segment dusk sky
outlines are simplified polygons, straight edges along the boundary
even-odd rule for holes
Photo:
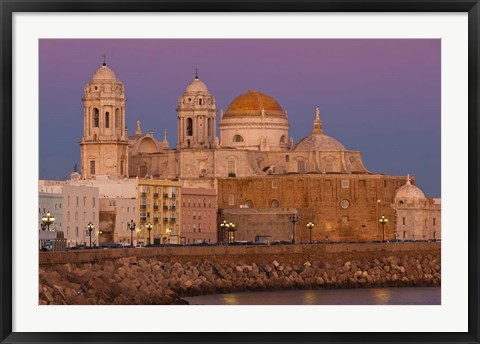
[[[67,179],[75,163],[80,164],[80,142],[83,132],[83,88],[103,62],[102,54],[106,54],[106,63],[124,84],[127,99],[126,118],[129,135],[133,134],[136,120],[140,120],[143,132],[154,130],[156,139],[163,140],[163,129],[167,130],[170,147],[174,148],[177,141],[177,100],[194,76],[195,66],[199,71],[199,76],[216,98],[219,118],[221,109],[225,110],[235,97],[252,89],[257,89],[273,97],[289,113],[290,133],[296,143],[311,132],[317,105],[320,109],[325,133],[339,140],[347,149],[361,151],[365,167],[371,172],[392,175],[413,175],[427,197],[440,197],[441,157],[441,109],[440,40],[411,39],[407,40],[326,39],[292,40],[277,39],[259,40],[212,39],[106,40],[42,39],[39,44],[40,94],[39,114],[40,134],[39,179]]]

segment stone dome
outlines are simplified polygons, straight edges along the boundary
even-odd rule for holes
[[[409,176],[407,176],[407,180],[406,184],[400,187],[397,191],[395,197],[395,199],[400,201],[403,200],[421,200],[426,199],[426,198],[422,190],[416,186],[411,184],[411,180]]]
[[[205,83],[202,81],[197,78],[199,77],[195,77],[195,79],[189,83],[187,87],[186,88],[185,93],[207,93],[209,92],[207,87]]]
[[[116,81],[117,79],[115,73],[108,67],[104,64],[95,72],[92,78],[92,80],[101,81],[109,80]]]
[[[283,109],[275,99],[257,90],[251,90],[235,98],[228,107],[224,115],[225,118],[234,117],[261,117],[263,112],[266,117],[280,117],[285,118],[287,117]]]
[[[341,151],[346,149],[340,142],[333,138],[324,134],[312,133],[303,139],[299,142],[297,144],[295,148],[296,151]]]
[[[317,106],[316,111],[316,117],[314,121],[314,126],[313,130],[310,135],[306,137],[297,143],[295,150],[302,151],[342,151],[347,149],[340,142],[333,138],[329,136],[324,134],[323,127],[323,123],[320,118],[320,110]]]

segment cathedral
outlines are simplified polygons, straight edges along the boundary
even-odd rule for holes
[[[312,131],[296,144],[289,134],[290,125],[288,115],[276,100],[259,90],[249,90],[232,100],[225,112],[218,113],[215,99],[197,73],[177,100],[177,146],[170,148],[165,131],[162,141],[156,138],[150,133],[144,133],[138,120],[134,133],[129,137],[125,123],[125,88],[105,62],[95,73],[84,89],[84,128],[81,143],[81,179],[91,179],[105,175],[120,179],[135,177],[181,181],[182,187],[213,189],[217,190],[220,219],[237,217],[239,222],[256,217],[255,225],[244,223],[249,231],[238,229],[237,237],[243,240],[253,240],[254,235],[275,236],[281,239],[292,240],[290,216],[299,213],[298,232],[293,234],[293,240],[303,240],[306,233],[304,229],[308,222],[315,222],[314,240],[344,240],[361,241],[398,238],[395,199],[397,191],[407,182],[405,176],[388,176],[368,171],[362,161],[361,152],[348,149],[334,138],[326,135],[319,107],[312,111]],[[391,220],[387,226],[379,227],[378,220],[382,215]],[[268,229],[268,222],[276,222],[281,230]],[[258,211],[262,209],[269,209],[264,217]],[[424,238],[434,235],[425,231]],[[429,231],[439,231],[430,225]],[[408,178],[409,186],[415,180]],[[401,235],[405,238],[405,227]],[[283,230],[284,236],[277,236]]]

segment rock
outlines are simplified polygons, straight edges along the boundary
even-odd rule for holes
[[[280,264],[275,260],[271,263],[276,267],[274,268],[278,268],[278,267]]]

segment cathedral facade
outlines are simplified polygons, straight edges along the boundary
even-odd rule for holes
[[[81,143],[81,175],[86,179],[105,174],[116,176],[120,179],[131,177],[174,180],[181,181],[182,187],[216,189],[219,208],[277,209],[282,215],[288,208],[307,214],[300,224],[313,221],[318,238],[328,238],[332,240],[377,240],[386,236],[379,234],[378,218],[382,215],[390,219],[386,237],[394,240],[396,223],[395,198],[397,190],[407,182],[404,176],[389,176],[369,172],[364,165],[359,151],[349,150],[341,143],[325,133],[319,107],[315,111],[311,133],[295,144],[289,133],[290,125],[288,115],[276,100],[259,90],[251,90],[236,97],[224,112],[218,113],[215,99],[197,73],[177,100],[177,146],[171,149],[165,131],[163,140],[157,140],[152,133],[143,133],[138,120],[134,134],[127,137],[125,122],[125,99],[124,88],[111,69],[104,65],[95,72],[91,82],[85,86],[84,105],[84,133]],[[266,224],[258,223],[262,230]]]

